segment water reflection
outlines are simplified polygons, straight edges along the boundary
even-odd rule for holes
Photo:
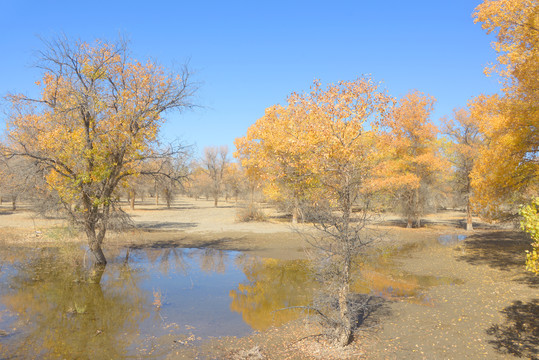
[[[467,238],[467,235],[451,234],[447,234],[445,235],[441,235],[438,237],[438,241],[441,245],[448,246],[452,246],[457,244],[463,241]]]
[[[309,268],[309,263],[304,260],[283,261],[272,259],[257,259],[244,256],[237,259],[246,276],[247,281],[238,285],[237,289],[230,291],[231,302],[230,309],[242,314],[242,319],[255,330],[263,330],[273,325],[279,325],[297,318],[301,315],[296,311],[275,311],[295,306],[304,306],[312,303],[313,295],[318,286]]]
[[[68,261],[55,249],[50,249],[14,265],[13,274],[6,279],[8,286],[2,286],[0,300],[3,305],[14,317],[5,343],[1,348],[2,356],[17,358],[75,358],[79,359],[114,358],[125,357],[129,344],[137,334],[138,324],[149,316],[144,306],[146,299],[138,285],[142,274],[131,270],[128,265],[110,269],[105,276],[115,281],[107,281],[102,285],[101,279],[104,275],[104,268],[85,268],[82,261]]]
[[[239,252],[210,249],[183,249],[172,245],[110,249],[106,257],[111,260],[105,269],[90,268],[79,248],[57,247],[46,249],[13,248],[4,250],[0,256],[0,358],[49,358],[90,359],[134,357],[139,358],[164,358],[186,341],[177,339],[202,339],[212,336],[243,336],[254,330],[263,330],[273,325],[279,325],[302,316],[300,311],[275,311],[280,309],[311,304],[320,286],[312,274],[309,262],[305,260],[285,261],[253,257]],[[423,290],[427,286],[456,283],[454,279],[414,275],[400,271],[388,256],[380,255],[360,260],[361,273],[357,273],[351,290],[356,293],[380,295],[386,298],[402,298],[420,303],[428,303]]]
[[[434,305],[434,299],[432,299],[426,294],[425,289],[433,286],[446,285],[453,285],[463,283],[460,279],[442,276],[420,275],[414,274],[401,270],[395,262],[396,256],[408,251],[407,249],[390,248],[382,250],[371,256],[367,256],[360,259],[361,267],[361,275],[356,274],[355,280],[351,286],[351,290],[357,293],[370,293],[388,299],[402,299],[414,303],[425,305]]]
[[[238,284],[237,289],[230,291],[231,302],[230,309],[242,314],[242,319],[255,330],[264,330],[273,325],[279,325],[298,318],[303,314],[296,310],[282,310],[293,307],[311,305],[315,296],[320,295],[321,284],[316,281],[308,261],[304,260],[285,261],[272,259],[259,259],[242,256],[236,261],[246,275],[246,281]],[[353,275],[354,280],[351,286],[351,292],[358,294],[368,294],[382,297],[386,299],[402,299],[406,301],[426,305],[434,305],[433,299],[429,298],[424,290],[430,286],[459,284],[460,280],[454,278],[417,275],[401,271],[393,262],[391,257],[377,255],[357,260],[356,271]]]

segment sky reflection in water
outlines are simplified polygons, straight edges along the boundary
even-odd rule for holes
[[[162,358],[176,345],[218,336],[243,336],[254,330],[263,330],[273,325],[279,325],[302,315],[296,311],[274,311],[282,308],[310,304],[317,287],[306,260],[286,261],[256,258],[239,252],[208,249],[188,249],[172,247],[118,249],[106,254],[111,261],[103,271],[90,268],[80,248],[66,246],[43,249],[11,248],[3,250],[0,261],[0,357],[43,358],[121,358],[129,356],[148,358]],[[455,283],[452,279],[444,279],[404,274],[396,269],[385,256],[364,264],[362,268],[363,277],[353,284],[351,291],[381,295],[387,298],[403,297],[422,303],[421,289],[427,286]]]

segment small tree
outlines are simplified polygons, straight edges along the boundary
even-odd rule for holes
[[[177,181],[181,179],[183,180],[188,178],[189,174],[188,161],[192,153],[186,148],[183,152],[178,152],[173,156],[167,156],[160,159],[153,159],[152,164],[147,170],[140,172],[146,176],[150,176],[154,178],[156,182],[156,189],[161,191],[166,202],[167,208],[170,208],[179,187],[183,187],[183,181]]]
[[[164,121],[162,114],[171,110],[180,110],[192,107],[190,100],[194,90],[186,68],[180,74],[166,73],[164,68],[151,61],[143,63],[132,59],[125,42],[121,41],[114,43],[97,41],[93,44],[62,38],[46,44],[46,49],[40,53],[41,57],[38,67],[44,71],[43,80],[37,83],[42,87],[41,97],[36,99],[20,95],[7,95],[12,109],[8,123],[9,153],[34,159],[45,171],[48,186],[57,193],[67,212],[85,231],[90,249],[98,264],[106,264],[106,259],[102,251],[102,246],[117,200],[114,192],[123,180],[138,173],[145,159],[156,157],[159,130]]]
[[[239,164],[235,163],[230,163],[225,170],[224,179],[224,183],[225,187],[226,197],[233,196],[236,203],[238,202],[238,197],[245,194],[247,190],[247,180],[245,172],[243,168]]]
[[[202,159],[202,163],[211,180],[211,193],[213,197],[215,207],[218,207],[218,200],[223,188],[223,182],[226,168],[229,162],[228,157],[228,146],[222,146],[220,147],[206,147],[204,150],[204,158]]]
[[[385,137],[387,149],[390,153],[384,166],[386,181],[398,200],[401,210],[407,221],[407,227],[420,227],[420,219],[425,210],[428,195],[436,181],[436,177],[447,167],[440,155],[437,139],[438,129],[428,120],[433,109],[435,99],[416,91],[408,94],[401,99],[398,104],[384,121],[387,131]]]
[[[292,223],[297,223],[301,213],[300,205],[309,201],[311,191],[315,188],[317,184],[314,176],[312,176],[310,163],[313,155],[308,149],[302,146],[305,127],[308,116],[305,112],[306,108],[298,102],[297,94],[292,94],[288,99],[288,107],[277,105],[265,109],[265,115],[249,128],[246,136],[235,140],[235,144],[238,150],[234,155],[241,161],[242,166],[246,169],[246,173],[252,184],[261,183],[265,195],[270,199],[279,203],[292,212]]]
[[[37,199],[49,199],[50,194],[47,193],[42,169],[31,159],[14,157],[0,157],[0,197],[3,197],[3,200],[8,199],[11,203],[13,212],[17,209],[17,203],[22,199],[35,203]],[[38,211],[45,210],[51,210],[50,202],[46,204],[42,202],[39,207]]]
[[[317,265],[316,276],[321,281],[324,292],[322,306],[313,305],[326,325],[332,329],[336,344],[346,346],[352,340],[353,312],[351,305],[354,301],[350,288],[358,256],[370,242],[370,237],[363,233],[368,212],[368,197],[375,182],[373,171],[379,159],[376,152],[377,128],[380,121],[387,113],[393,102],[370,78],[360,78],[354,81],[342,81],[324,88],[317,80],[313,85],[310,93],[303,95],[293,94],[289,97],[287,109],[274,107],[266,111],[266,116],[249,129],[247,137],[237,140],[239,155],[245,168],[259,174],[267,173],[269,178],[279,182],[279,191],[288,190],[300,200],[300,195],[306,198],[304,210],[307,218],[321,231],[308,237],[315,250],[313,263]],[[356,215],[353,211],[353,206],[361,206],[361,210]]]
[[[205,197],[208,201],[212,183],[212,182],[207,172],[196,162],[192,162],[190,165],[190,175],[186,184],[188,195],[194,197],[196,201],[200,197]]]
[[[306,145],[312,152],[314,174],[322,189],[318,194],[318,199],[310,206],[309,217],[321,234],[310,241],[316,251],[317,274],[324,284],[326,304],[337,304],[337,316],[333,318],[323,315],[326,323],[334,328],[336,343],[341,346],[349,344],[352,338],[354,310],[356,304],[349,288],[353,279],[354,268],[359,272],[358,257],[373,238],[364,232],[369,214],[369,198],[376,181],[373,171],[380,159],[375,144],[378,139],[377,132],[378,124],[386,115],[392,104],[392,99],[383,92],[368,78],[360,78],[355,81],[329,85],[326,89],[322,89],[319,83],[315,83],[310,95],[300,100],[309,110],[311,123],[307,125],[310,147]],[[353,206],[359,206],[361,210],[354,214]]]
[[[521,223],[521,228],[529,234],[532,240],[532,251],[526,251],[526,269],[538,275],[539,275],[539,197],[537,197],[528,205],[521,207],[520,214],[522,216]]]
[[[447,135],[451,141],[448,145],[447,150],[449,160],[452,164],[454,169],[454,178],[455,190],[461,195],[463,195],[466,203],[466,230],[473,230],[471,196],[472,197],[471,175],[476,157],[477,159],[480,142],[480,136],[479,131],[475,122],[471,117],[468,111],[464,109],[455,109],[453,112],[453,120],[444,120],[444,124],[443,133]]]

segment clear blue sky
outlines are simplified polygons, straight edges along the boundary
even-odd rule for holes
[[[180,1],[109,1],[0,0],[0,93],[13,92],[36,93],[34,82],[40,78],[40,71],[31,67],[35,57],[35,51],[44,48],[38,37],[50,39],[64,32],[68,37],[92,41],[97,38],[115,40],[121,35],[130,39],[133,56],[141,60],[150,57],[167,66],[184,63],[188,59],[200,87],[196,101],[205,108],[170,116],[164,132],[168,138],[178,137],[190,143],[196,143],[199,150],[212,145],[228,145],[232,153],[234,138],[245,135],[248,127],[264,114],[265,108],[277,103],[283,103],[289,93],[306,91],[316,77],[325,83],[354,79],[363,74],[369,74],[377,81],[381,81],[390,94],[400,97],[413,88],[431,94],[437,99],[434,120],[451,113],[453,108],[465,106],[470,98],[481,93],[498,92],[499,85],[496,79],[484,77],[483,67],[496,59],[490,44],[493,39],[474,23],[471,15],[480,0],[360,1]]]

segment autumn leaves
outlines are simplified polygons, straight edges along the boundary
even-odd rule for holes
[[[103,240],[113,218],[114,204],[117,200],[116,189],[131,176],[145,172],[156,175],[163,166],[154,163],[166,161],[182,151],[181,146],[164,150],[160,148],[157,135],[164,120],[160,115],[167,111],[181,109],[191,106],[190,99],[194,89],[188,78],[189,72],[168,75],[163,68],[151,61],[144,63],[131,59],[125,42],[112,43],[97,41],[93,44],[74,42],[62,38],[47,44],[47,48],[41,52],[40,66],[44,71],[41,98],[33,99],[18,95],[8,96],[13,108],[8,123],[8,153],[32,159],[43,170],[48,184],[72,219],[83,228],[88,238],[89,246],[98,264],[105,264],[106,260],[101,248]]]
[[[497,37],[494,47],[499,54],[498,62],[485,72],[498,72],[504,82],[501,94],[479,96],[469,101],[470,111],[456,109],[453,120],[445,121],[444,138],[430,118],[435,99],[419,92],[411,92],[398,101],[390,97],[369,78],[360,78],[354,81],[331,84],[324,88],[316,81],[308,94],[290,94],[286,106],[276,105],[266,110],[266,114],[251,127],[245,137],[236,140],[237,155],[251,178],[259,179],[267,195],[278,200],[288,199],[290,210],[298,215],[301,203],[340,202],[343,186],[356,186],[360,193],[378,194],[385,202],[384,207],[395,211],[394,204],[402,210],[409,227],[420,225],[419,220],[430,196],[437,191],[446,192],[447,184],[463,197],[467,204],[467,228],[472,229],[471,200],[475,203],[475,212],[490,220],[518,215],[518,204],[535,204],[538,192],[539,112],[537,105],[539,101],[539,3],[535,0],[485,0],[474,12],[475,21],[482,23],[483,28]],[[522,229],[529,229],[534,224],[526,223]],[[526,221],[538,221],[528,216]]]
[[[437,129],[429,120],[434,99],[418,92],[409,93],[398,103],[384,91],[370,78],[364,77],[350,82],[343,81],[323,88],[320,82],[315,81],[310,93],[301,95],[295,93],[289,96],[286,107],[277,105],[267,109],[265,115],[249,128],[247,136],[236,140],[237,154],[249,176],[261,179],[266,194],[275,199],[288,199],[293,214],[300,213],[299,205],[303,203],[339,202],[344,200],[344,190],[354,186],[354,199],[361,194],[387,191],[402,198],[410,226],[419,220],[422,204],[420,188],[428,186],[437,172],[443,168],[444,163],[437,146]]]

